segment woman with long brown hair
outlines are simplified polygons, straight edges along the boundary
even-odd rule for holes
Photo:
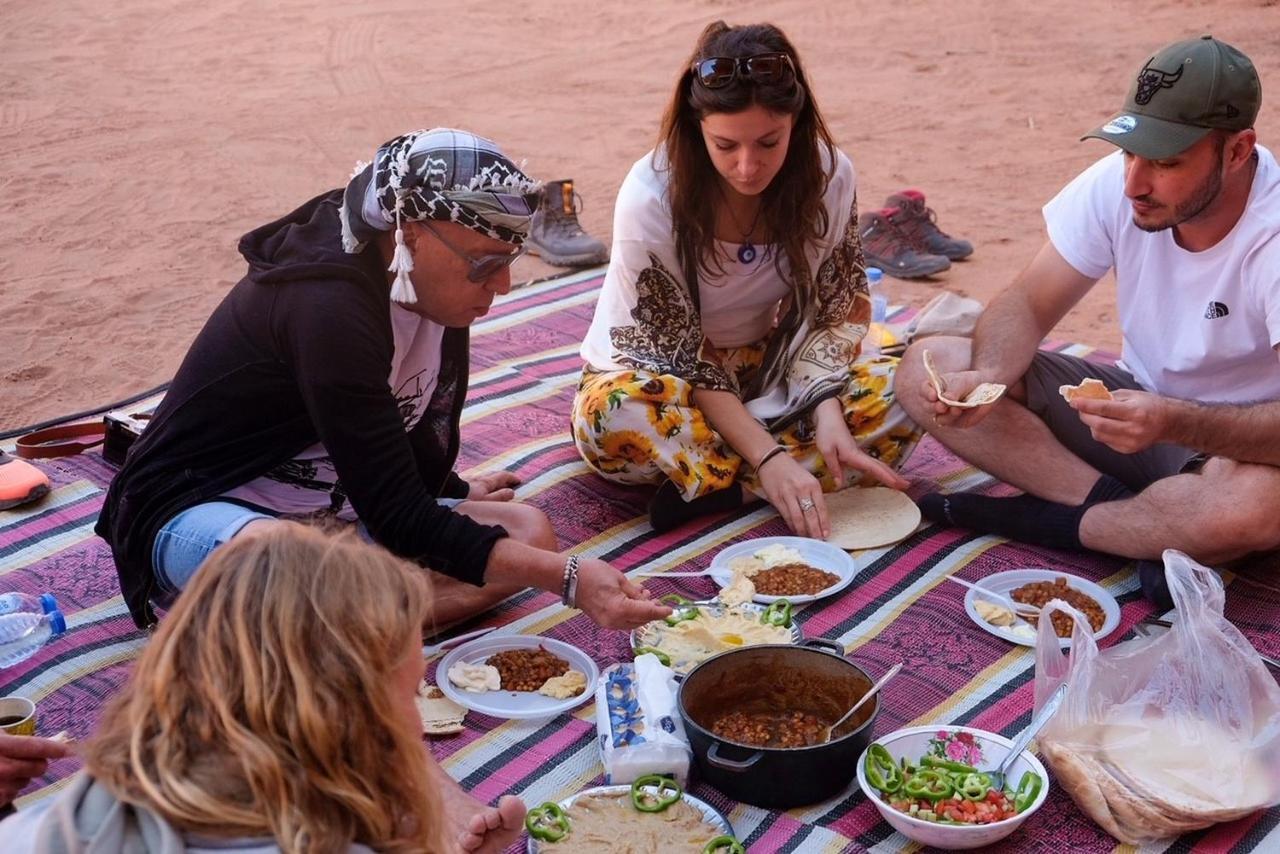
[[[334,537],[290,521],[235,539],[216,551],[146,645],[127,687],[110,704],[94,737],[85,746],[85,768],[51,804],[21,811],[0,826],[5,851],[249,852],[448,851],[501,851],[523,831],[524,805],[512,797],[489,809],[471,799],[437,767],[425,746],[414,698],[425,669],[420,640],[432,604],[429,583],[422,572],[351,534]]]
[[[603,476],[620,483],[661,483],[649,510],[654,529],[665,530],[695,515],[742,504],[743,488],[771,502],[795,532],[819,538],[830,534],[823,493],[841,489],[849,471],[898,489],[908,485],[896,472],[922,435],[893,399],[894,358],[859,358],[871,311],[857,226],[854,171],[847,157],[837,149],[819,111],[796,50],[780,29],[768,24],[731,27],[719,21],[707,27],[682,72],[662,123],[658,147],[635,164],[622,186],[615,209],[612,260],[582,352],[586,365],[573,410],[574,441],[585,460]]]

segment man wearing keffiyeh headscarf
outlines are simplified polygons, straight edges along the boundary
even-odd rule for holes
[[[250,268],[201,330],[160,406],[112,484],[97,530],[112,546],[127,603],[139,626],[154,622],[152,603],[173,600],[212,550],[235,535],[260,529],[280,517],[327,517],[358,524],[371,540],[432,570],[440,626],[483,609],[526,585],[554,591],[606,627],[629,628],[670,613],[603,561],[557,553],[556,537],[542,512],[512,500],[517,478],[505,471],[464,481],[454,471],[468,370],[468,326],[510,287],[510,263],[520,255],[539,187],[490,141],[463,131],[436,128],[400,136],[379,147],[373,163],[359,166],[346,188],[324,193],[285,217],[246,234],[239,246]]]

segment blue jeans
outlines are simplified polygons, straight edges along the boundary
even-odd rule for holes
[[[275,517],[237,504],[221,501],[213,501],[196,505],[181,512],[169,520],[158,532],[153,548],[152,560],[156,578],[163,592],[170,598],[186,587],[197,570],[214,550],[231,539],[250,522]]]
[[[249,523],[261,519],[271,520],[278,517],[233,503],[222,501],[212,501],[196,505],[181,512],[169,520],[157,534],[152,553],[153,567],[164,598],[171,600],[188,585],[197,570],[215,549],[230,540]],[[436,498],[437,504],[454,509],[466,499]],[[359,535],[369,542],[373,540],[361,522],[358,527]]]

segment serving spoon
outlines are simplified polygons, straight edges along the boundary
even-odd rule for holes
[[[1058,687],[1045,704],[1019,736],[1007,755],[995,771],[985,772],[991,777],[991,788],[997,792],[1005,789],[1005,777],[1009,769],[1022,753],[1030,741],[1052,717],[1064,699],[1068,686],[1064,683]]]
[[[898,662],[891,667],[843,716],[827,729],[821,743],[826,743],[830,741],[834,731],[846,722],[866,701],[872,697],[892,678],[902,669],[904,663]]]

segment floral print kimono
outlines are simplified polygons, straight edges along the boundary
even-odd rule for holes
[[[894,401],[893,379],[897,358],[859,358],[870,319],[870,305],[858,232],[853,166],[836,150],[824,199],[828,216],[827,233],[807,247],[801,270],[793,271],[791,293],[767,309],[773,319],[760,339],[744,346],[719,347],[703,333],[703,320],[676,258],[661,154],[652,152],[635,164],[621,188],[615,212],[612,256],[591,326],[580,351],[586,363],[572,412],[573,438],[584,460],[605,478],[628,485],[672,480],[687,501],[729,486],[736,480],[757,493],[761,492],[753,469],[718,435],[691,399],[695,388],[733,391],[794,459],[819,478],[825,492],[838,489],[814,443],[813,406],[830,397],[839,397],[849,430],[864,451],[898,468],[923,435]],[[734,287],[739,268],[727,262],[724,273],[698,286]],[[758,263],[775,267],[771,248]]]

